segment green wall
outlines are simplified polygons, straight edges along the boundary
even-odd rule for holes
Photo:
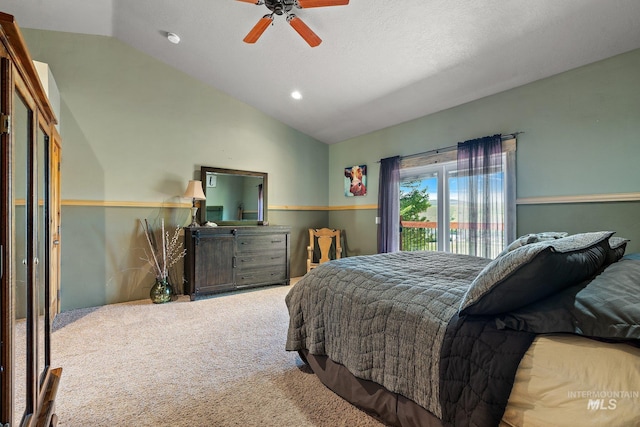
[[[62,161],[62,269],[61,298],[62,310],[146,298],[154,278],[140,257],[145,244],[137,220],[144,217],[156,223],[164,216],[168,227],[190,223],[189,209],[121,207],[128,202],[146,202],[159,205],[187,201],[181,198],[189,179],[199,179],[200,166],[207,166],[265,172],[269,174],[268,202],[275,206],[328,206],[328,189],[326,174],[328,163],[328,146],[279,122],[227,95],[110,37],[22,29],[33,59],[49,64],[61,94],[60,132],[63,140]],[[292,225],[292,272],[294,276],[304,274],[307,236],[300,231],[311,226],[327,226],[327,211],[268,211],[270,224]],[[290,171],[293,164],[305,173],[294,176]]]
[[[591,203],[557,204],[525,205],[518,206],[518,231],[519,235],[550,229],[547,224],[551,223],[554,230],[566,231],[572,234],[580,232],[606,230],[616,231],[617,236],[632,239],[628,244],[626,253],[640,252],[640,202],[613,202],[609,203]]]
[[[523,198],[640,192],[640,169],[637,164],[640,152],[640,49],[447,110],[329,146],[329,204],[333,206],[377,204],[379,159],[396,155],[402,156],[454,145],[459,141],[500,133],[525,132],[518,137],[517,158],[517,198]],[[640,251],[640,202],[618,203],[569,203],[545,205],[518,205],[517,234],[547,230],[575,232],[595,230],[616,230],[618,235],[633,239],[627,251]],[[345,228],[352,237],[361,239],[359,254],[376,253],[376,240],[369,237],[376,234],[375,211],[337,211],[330,214],[330,227]],[[342,168],[355,164],[366,164],[368,168],[368,193],[365,197],[346,198],[343,193]]]
[[[343,210],[333,210],[329,212],[329,227],[343,230],[344,240],[343,256],[353,256],[377,253],[377,229],[375,223],[375,218],[378,212],[374,209],[347,209]],[[354,200],[354,197],[349,198]]]

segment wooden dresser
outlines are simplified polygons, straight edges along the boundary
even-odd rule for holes
[[[290,281],[290,228],[283,226],[220,226],[216,227],[185,227],[185,242],[186,254],[184,267],[185,271],[185,284],[184,293],[194,300],[199,296],[229,291],[244,288],[276,284],[288,285]]]

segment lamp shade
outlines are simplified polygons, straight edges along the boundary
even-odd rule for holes
[[[206,198],[203,192],[202,183],[200,180],[190,180],[188,184],[187,188],[182,198],[186,198],[198,200],[205,200]]]

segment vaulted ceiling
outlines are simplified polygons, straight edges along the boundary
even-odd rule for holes
[[[112,36],[262,111],[268,115],[325,143],[335,143],[461,104],[640,47],[640,0],[351,0],[349,5],[293,10],[323,41],[313,49],[296,33],[283,16],[275,16],[274,22],[255,44],[244,43],[243,38],[262,16],[269,13],[266,6],[231,0],[0,0],[0,11],[14,15],[20,27]],[[168,43],[167,32],[177,33],[182,41],[178,44]],[[304,97],[298,102],[289,96],[295,89]]]

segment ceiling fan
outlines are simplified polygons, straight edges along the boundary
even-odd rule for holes
[[[243,40],[245,43],[255,43],[269,26],[273,23],[274,15],[286,15],[287,21],[311,47],[317,47],[322,41],[303,21],[294,14],[289,12],[295,7],[299,9],[319,7],[345,5],[349,4],[349,0],[236,0],[257,5],[265,5],[272,12],[260,19]]]

